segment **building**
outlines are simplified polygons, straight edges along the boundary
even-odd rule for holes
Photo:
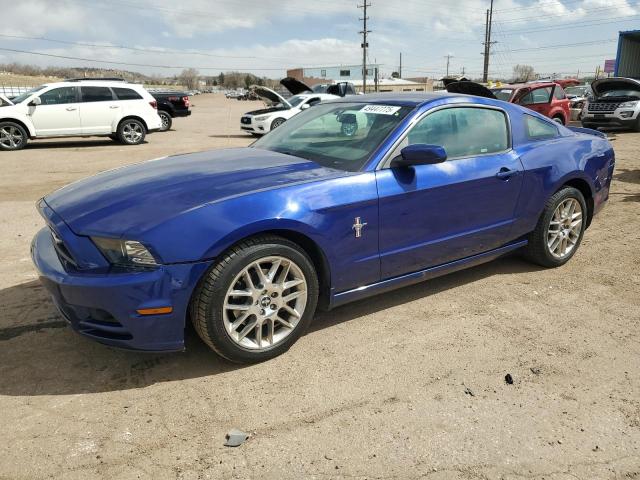
[[[426,92],[433,91],[433,80],[427,79],[427,82],[421,83],[409,80],[396,78],[384,78],[378,80],[377,85],[376,85],[375,81],[367,82],[366,93],[379,92],[393,92],[397,93],[408,92]],[[362,79],[351,81],[358,92],[362,92]]]
[[[633,31],[625,31],[619,33],[618,47],[615,64],[615,76],[640,79],[640,29]]]
[[[305,83],[310,86],[317,84],[325,83],[344,82],[342,81],[353,82],[356,80],[362,81],[362,64],[357,65],[326,66],[309,68],[298,68],[287,70],[287,75]],[[376,64],[371,64],[367,66],[367,80],[373,82],[376,75],[376,69],[380,66]]]

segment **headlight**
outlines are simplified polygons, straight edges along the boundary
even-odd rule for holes
[[[637,106],[638,102],[639,101],[632,101],[628,102],[625,102],[618,105],[618,108],[634,108]]]
[[[262,115],[264,116],[260,116],[254,117],[255,122],[256,121],[263,121],[268,119],[269,117],[269,115]]]
[[[92,240],[111,264],[121,266],[144,266],[142,267],[156,266],[157,262],[153,256],[144,245],[136,241],[96,237],[91,237]]]

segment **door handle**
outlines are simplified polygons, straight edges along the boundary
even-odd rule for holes
[[[120,107],[117,105],[112,105],[108,108],[112,109],[116,109]]]
[[[78,109],[75,107],[67,107],[66,110],[69,111],[74,111]]]
[[[500,179],[506,180],[515,175],[519,174],[519,170],[512,170],[505,167],[503,167],[496,173],[496,177]]]

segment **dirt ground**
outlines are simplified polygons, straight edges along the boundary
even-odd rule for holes
[[[33,205],[38,198],[62,185],[106,169],[171,154],[250,144],[252,138],[239,132],[239,116],[256,105],[211,95],[195,96],[192,117],[174,121],[174,131],[150,135],[146,144],[130,148],[102,139],[35,142],[21,152],[0,154],[0,306],[0,479],[66,478],[153,479],[239,478],[288,479],[311,478],[400,479],[640,479],[640,133],[618,133],[614,143],[618,160],[610,201],[588,231],[578,254],[562,269],[542,270],[514,256],[317,315],[311,330],[287,354],[258,366],[236,366],[218,359],[189,331],[185,353],[162,355],[127,353],[105,347],[75,335],[58,315],[38,281],[28,253],[31,238],[43,224]],[[233,427],[252,433],[251,439],[238,448],[223,447],[224,434]],[[504,383],[507,372],[514,377],[514,385]]]

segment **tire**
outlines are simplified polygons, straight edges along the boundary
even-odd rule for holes
[[[116,134],[112,134],[108,136],[110,137],[109,138],[114,141],[119,141],[118,135]]]
[[[565,122],[563,117],[559,115],[558,115],[552,118],[553,121],[560,124],[561,125],[565,125]]]
[[[20,124],[9,121],[0,122],[0,150],[11,151],[19,150],[25,147],[28,142],[28,134],[24,128]]]
[[[544,267],[551,268],[562,266],[570,260],[580,246],[586,226],[588,211],[584,197],[580,191],[572,187],[564,187],[549,198],[534,230],[528,237],[529,242],[524,251],[526,257],[531,261]],[[573,212],[565,210],[568,214],[566,220],[562,215],[562,206],[574,205]],[[580,217],[575,217],[579,205],[580,211]],[[563,248],[563,243],[569,250],[562,252]],[[569,227],[580,220],[573,228]],[[558,234],[554,234],[557,230]]]
[[[274,119],[271,125],[270,130],[273,130],[277,128],[283,124],[283,123],[287,120],[283,118],[278,118]]]
[[[143,123],[138,120],[130,118],[122,121],[120,123],[117,130],[117,135],[120,142],[127,145],[138,145],[144,141],[146,134],[146,129]]]
[[[237,363],[253,363],[268,360],[286,352],[304,332],[312,320],[317,305],[319,289],[318,279],[313,263],[305,252],[296,244],[278,236],[266,235],[246,240],[227,251],[206,273],[194,293],[190,306],[191,321],[202,340],[220,356]],[[268,276],[279,258],[281,263],[273,270],[274,283],[258,276],[257,264],[264,275]],[[244,294],[237,296],[229,295],[232,291]]]
[[[640,115],[639,115],[636,121],[635,125],[633,129],[636,132],[640,132]]]
[[[161,119],[161,125],[160,132],[164,132],[170,130],[172,126],[172,118],[168,111],[161,110],[157,112],[159,113],[158,114]]]
[[[253,132],[251,132],[251,135],[254,137],[258,138],[262,137],[262,134],[257,133]]]

